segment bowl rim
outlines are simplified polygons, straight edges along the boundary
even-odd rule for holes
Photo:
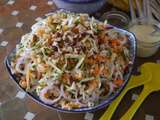
[[[50,105],[46,104],[42,101],[36,96],[28,92],[21,87],[17,81],[15,76],[12,74],[10,66],[10,59],[9,59],[12,53],[13,54],[15,50],[15,48],[12,50],[10,52],[6,57],[4,61],[4,63],[6,67],[10,77],[19,88],[26,93],[27,93],[28,96],[37,103],[53,110],[53,109],[61,112],[74,113],[92,112],[93,112],[103,108],[109,104],[116,98],[117,98],[119,94],[120,94],[127,84],[130,79],[130,77],[131,77],[135,62],[136,58],[137,48],[137,41],[135,35],[131,32],[130,32],[127,30],[115,27],[111,25],[110,26],[114,29],[120,32],[120,33],[124,33],[125,35],[129,36],[130,41],[132,45],[131,45],[130,49],[132,60],[131,58],[132,63],[133,64],[129,65],[129,69],[125,76],[123,85],[116,91],[114,95],[111,96],[105,100],[104,100],[97,105],[93,107],[82,108],[78,109],[73,109],[69,110],[60,108],[58,107],[53,106],[55,105]],[[45,17],[49,15],[45,15],[44,17]],[[51,14],[53,13],[48,13]]]
[[[77,4],[86,4],[87,2],[87,4],[91,3],[95,3],[100,2],[105,0],[61,0],[62,1],[66,3]],[[53,1],[54,1],[55,0],[53,0]],[[59,0],[59,1],[60,1],[60,0]]]
[[[128,74],[127,72],[127,77],[124,82],[122,86],[116,91],[114,95],[108,98],[97,105],[93,107],[89,108],[90,107],[85,108],[75,109],[70,110],[64,109],[57,107],[46,104],[42,101],[36,96],[24,90],[19,84],[16,79],[16,78],[11,72],[9,57],[13,52],[13,49],[10,53],[7,57],[6,57],[4,62],[7,69],[9,73],[10,78],[14,81],[19,88],[23,91],[36,102],[39,104],[43,105],[44,106],[53,110],[53,109],[58,111],[72,113],[88,112],[92,112],[103,108],[109,104],[116,98],[117,98],[119,94],[120,94],[127,84],[131,76],[132,71],[134,66],[133,66],[135,62],[136,50],[137,50],[136,45],[136,40],[134,36],[135,35],[131,33],[126,31],[127,30],[122,30],[125,31],[131,35],[134,39],[134,49],[132,59],[133,64],[130,66],[129,66],[130,68]]]

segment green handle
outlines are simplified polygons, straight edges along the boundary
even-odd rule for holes
[[[132,76],[128,83],[124,89],[118,97],[111,103],[106,111],[102,116],[100,119],[101,120],[109,120],[111,119],[113,114],[117,108],[117,107],[121,101],[121,100],[123,97],[127,92],[127,91],[131,89],[142,85],[147,82],[151,80],[152,76],[150,70],[151,69],[149,69],[147,64],[145,64],[141,66],[141,75],[136,76]]]
[[[117,107],[121,101],[123,97],[127,92],[129,90],[133,88],[133,87],[137,87],[143,84],[143,83],[138,82],[140,83],[137,82],[140,81],[145,78],[144,77],[145,74],[143,74],[139,76],[132,76],[129,82],[125,88],[121,93],[109,106],[106,111],[100,119],[101,120],[110,120],[115,111]]]
[[[124,95],[127,93],[128,89],[124,89],[121,93],[109,106],[106,111],[100,119],[101,120],[110,120],[112,116],[120,102]]]
[[[129,109],[122,117],[120,120],[132,120],[133,117],[136,112],[142,103],[145,99],[152,91],[152,88],[151,90],[149,86],[144,86],[143,90],[138,98]]]

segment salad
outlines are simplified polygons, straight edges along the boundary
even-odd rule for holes
[[[40,100],[46,104],[56,106],[67,110],[83,108],[88,107],[93,107],[111,96],[121,87],[124,82],[124,75],[126,72],[129,65],[132,64],[129,50],[130,46],[128,36],[124,34],[119,32],[111,26],[106,23],[108,22],[101,22],[92,17],[90,17],[86,14],[77,14],[69,12],[57,11],[46,18],[38,22],[32,26],[32,31],[22,36],[20,43],[16,47],[16,52],[11,61],[11,71],[16,77],[19,82],[19,85],[27,91],[39,97]]]

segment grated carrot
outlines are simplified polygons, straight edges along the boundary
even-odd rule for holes
[[[95,76],[99,76],[100,72],[100,69],[97,63],[94,70],[94,72]]]
[[[103,56],[97,54],[95,58],[96,58],[96,61],[101,62],[105,62],[106,60],[107,59]]]
[[[111,40],[111,45],[114,46],[119,46],[120,44],[119,40],[118,39],[115,39]]]
[[[114,83],[115,84],[119,86],[121,86],[123,84],[123,80],[122,79],[118,79],[113,81]]]

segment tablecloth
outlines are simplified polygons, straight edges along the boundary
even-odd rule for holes
[[[30,31],[31,25],[40,20],[41,20],[44,15],[48,13],[56,10],[56,6],[52,1],[44,0],[0,0],[0,120],[24,120],[22,119],[30,120],[83,120],[87,117],[85,113],[80,113],[76,114],[66,113],[57,112],[56,110],[52,110],[40,105],[27,96],[26,93],[20,90],[9,77],[9,74],[8,74],[4,64],[4,60],[6,56],[16,45],[19,42],[22,35]],[[136,113],[133,119],[136,120],[160,120],[160,92],[156,92],[147,97],[147,98]],[[118,107],[112,119],[117,120],[124,114],[129,107],[136,99],[142,88],[143,87],[139,87],[130,91],[124,98],[121,103]],[[160,63],[160,51],[156,55],[146,59],[138,58],[136,60],[135,66],[135,70],[138,70],[139,66],[145,62],[151,61]],[[93,120],[98,120],[99,118],[104,112],[106,108],[95,112],[90,114],[88,112],[89,117],[95,119]],[[103,12],[108,11],[108,4],[95,14],[100,16]]]

